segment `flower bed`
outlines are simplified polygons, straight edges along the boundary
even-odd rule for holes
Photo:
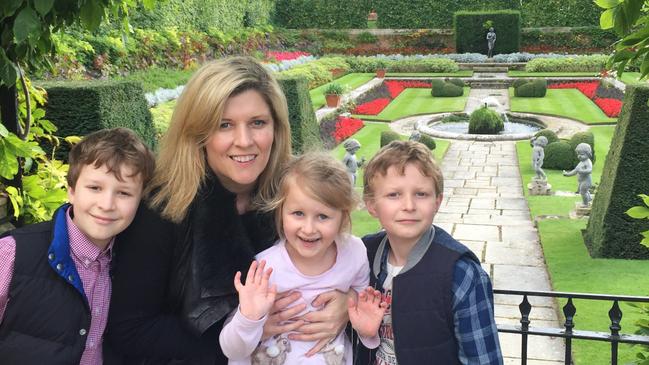
[[[610,90],[601,86],[599,81],[590,81],[588,82],[579,82],[557,83],[549,85],[548,88],[553,89],[559,89],[576,88],[595,103],[608,117],[614,118],[619,116],[623,102],[621,101],[623,93]]]
[[[310,56],[310,53],[301,51],[286,52],[284,51],[266,51],[266,59],[270,60],[274,60],[278,62],[296,59],[303,56]]]
[[[353,112],[355,114],[370,115],[377,115],[395,98],[406,88],[431,88],[431,83],[427,82],[398,80],[392,80],[388,81],[384,81],[381,87],[386,88],[390,98],[381,97],[362,103],[355,108]]]
[[[332,135],[336,143],[337,144],[349,137],[364,126],[364,124],[362,120],[349,117],[339,116],[335,125],[335,129]]]
[[[611,98],[595,98],[594,101],[598,106],[607,116],[612,117],[616,117],[619,115],[623,103],[619,100]]]

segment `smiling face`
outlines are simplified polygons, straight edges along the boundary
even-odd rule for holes
[[[80,173],[75,186],[68,188],[68,198],[73,207],[73,222],[88,239],[99,248],[104,249],[113,237],[127,228],[135,216],[142,193],[142,183],[139,175],[129,176],[134,172],[130,167],[122,166],[121,175],[124,181],[119,181],[115,175],[104,165],[97,168],[93,165],[85,165]]]
[[[216,131],[209,138],[206,145],[207,162],[225,188],[234,193],[243,193],[252,191],[258,179],[268,164],[274,138],[274,126],[272,114],[269,105],[258,91],[251,89],[231,97],[226,101],[223,114]]]
[[[371,183],[374,189],[373,197],[365,201],[370,214],[378,219],[385,230],[392,245],[412,246],[431,225],[442,201],[442,195],[436,193],[434,179],[423,175],[414,163],[407,163],[403,174],[394,166],[389,167],[385,175],[378,174],[373,178]]]
[[[284,235],[286,239],[286,248],[293,263],[302,273],[314,275],[322,273],[331,267],[335,261],[336,249],[334,242],[340,231],[343,220],[343,214],[342,210],[331,207],[309,196],[292,178],[288,185],[288,193],[282,207],[282,226]]]

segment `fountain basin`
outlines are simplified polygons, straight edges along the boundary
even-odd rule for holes
[[[538,119],[529,116],[516,113],[507,113],[510,122],[505,122],[505,130],[498,134],[468,134],[468,116],[464,114],[442,113],[426,119],[421,119],[417,121],[415,128],[421,132],[434,137],[443,138],[469,140],[487,141],[510,140],[517,140],[530,139],[537,131],[546,127],[544,123]],[[466,116],[466,121],[445,123],[441,121],[446,117],[452,115],[461,115]]]

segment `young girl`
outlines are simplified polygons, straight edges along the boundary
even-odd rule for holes
[[[281,238],[274,246],[260,253],[250,267],[246,276],[245,284],[241,282],[241,273],[237,272],[234,280],[239,296],[239,308],[232,313],[220,335],[220,345],[230,364],[324,364],[329,365],[352,364],[351,343],[342,332],[320,352],[308,357],[307,353],[316,342],[302,341],[293,341],[288,332],[268,339],[262,338],[264,324],[274,303],[277,292],[300,291],[302,298],[293,305],[305,304],[306,308],[300,315],[321,309],[312,307],[311,303],[318,294],[335,289],[346,293],[351,287],[359,293],[357,301],[349,299],[349,318],[365,346],[375,348],[380,343],[377,334],[387,304],[381,301],[379,292],[368,286],[369,270],[365,246],[359,238],[348,234],[351,223],[350,213],[355,206],[356,201],[353,189],[344,166],[330,156],[316,153],[308,153],[289,162],[282,172],[278,196],[268,204],[267,209],[274,210],[277,227]]]

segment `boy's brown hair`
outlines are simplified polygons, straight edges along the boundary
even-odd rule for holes
[[[370,200],[374,198],[374,189],[372,183],[377,174],[385,177],[389,168],[394,166],[401,174],[405,173],[406,164],[414,164],[425,177],[432,177],[436,195],[443,193],[443,176],[441,170],[433,158],[430,150],[420,142],[395,140],[382,148],[369,162],[365,168],[363,180],[363,199]]]
[[[83,167],[91,164],[96,168],[104,166],[120,181],[124,181],[121,172],[122,166],[128,166],[133,169],[133,176],[139,175],[142,186],[145,187],[153,175],[155,160],[153,154],[135,133],[129,129],[120,127],[111,129],[103,129],[89,134],[73,147],[69,154],[69,170],[67,176],[68,187],[74,188]]]
[[[351,181],[343,164],[328,154],[320,152],[308,152],[287,162],[281,172],[276,195],[270,200],[266,201],[263,207],[263,211],[274,211],[277,230],[284,239],[283,229],[282,208],[289,192],[290,184],[296,184],[308,195],[326,205],[342,211],[343,219],[339,232],[349,232],[351,225],[351,213],[357,204],[358,198],[352,186]]]

